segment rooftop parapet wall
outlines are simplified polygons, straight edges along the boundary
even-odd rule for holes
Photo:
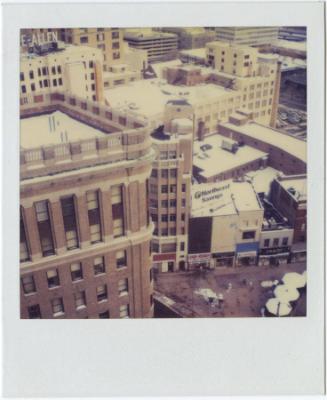
[[[91,126],[104,132],[103,137],[94,138],[50,145],[42,145],[27,149],[20,149],[21,179],[25,179],[53,174],[90,166],[95,166],[101,164],[114,164],[118,162],[136,160],[146,157],[151,151],[151,142],[148,128],[142,125],[140,120],[123,113],[116,112],[110,108],[93,102],[89,102],[59,93],[53,93],[49,95],[37,95],[27,104],[23,104],[21,108],[21,117],[30,117],[58,110],[83,123]]]

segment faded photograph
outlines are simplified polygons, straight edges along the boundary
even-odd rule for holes
[[[67,28],[21,29],[20,43],[20,317],[24,319],[69,319],[285,317],[306,317],[306,260],[307,168],[306,27],[263,27]]]

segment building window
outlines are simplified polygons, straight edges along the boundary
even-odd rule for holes
[[[182,199],[181,203],[182,207],[185,207],[186,205],[186,199]]]
[[[33,82],[31,85],[31,91],[35,91],[35,85]]]
[[[41,248],[43,256],[49,256],[54,254],[54,250],[52,234],[50,220],[49,216],[48,203],[47,201],[42,201],[35,203],[36,219],[37,219],[39,235],[41,244]]]
[[[43,87],[43,82],[41,81],[39,81],[39,85],[42,90]]]
[[[120,308],[120,318],[129,318],[130,314],[129,310],[129,306],[128,304],[126,305],[121,305]]]
[[[164,178],[168,178],[168,170],[167,169],[163,169],[162,171],[161,169],[161,177]]]
[[[118,39],[119,37],[119,31],[113,31],[111,35],[112,37],[112,39]]]
[[[153,280],[153,268],[150,268],[149,274],[150,278],[150,282],[154,281]]]
[[[102,239],[101,229],[100,214],[99,207],[98,192],[96,191],[86,192],[87,207],[88,209],[88,215],[90,230],[90,238],[91,244],[97,243],[101,241]]]
[[[93,68],[94,67],[94,63],[91,59],[89,62],[89,68]]]
[[[170,207],[176,207],[176,199],[172,199],[171,201],[170,199]]]
[[[22,93],[26,93],[26,86],[24,85],[21,86]]]
[[[164,222],[168,222],[168,215],[166,214],[162,214],[161,217],[161,221]]]
[[[104,257],[103,257],[99,256],[101,257],[96,257],[94,260],[94,275],[98,275],[106,273],[105,272],[105,268]]]
[[[184,221],[185,221],[185,213],[182,213],[181,216],[181,220]]]
[[[254,239],[255,237],[255,231],[245,231],[247,232],[243,232],[242,239]]]
[[[106,312],[99,313],[99,318],[102,319],[109,319],[110,317],[109,311],[104,311]]]
[[[24,74],[22,71],[20,74],[20,81],[24,81],[25,77],[24,79]]]
[[[28,307],[28,314],[30,319],[41,319],[41,315],[40,306],[37,304]]]
[[[48,70],[47,67],[42,67],[42,75],[47,75],[48,74]]]
[[[81,292],[74,293],[75,305],[75,306],[77,310],[82,309],[86,307],[86,300],[85,291],[81,291]]]
[[[152,169],[151,173],[151,177],[152,177],[156,178],[158,175],[158,170],[156,169]]]
[[[59,65],[58,64],[57,69],[58,74],[61,74],[62,72],[61,66]]]
[[[273,247],[278,247],[279,243],[279,238],[274,238],[273,241]]]
[[[176,178],[177,176],[177,169],[171,169],[170,172],[170,177]]]
[[[29,75],[30,79],[34,79],[34,72],[33,71],[29,71]]]
[[[49,85],[49,84],[48,80],[45,80],[43,81],[44,87],[48,87]]]
[[[119,280],[118,284],[118,288],[119,296],[120,296],[128,295],[128,279],[127,278]]]
[[[151,213],[151,220],[154,222],[158,221],[158,217],[157,214],[155,214]]]
[[[186,243],[182,242],[180,244],[180,251],[184,251],[185,249],[185,244]]]
[[[118,42],[113,42],[112,45],[112,49],[119,49],[120,47],[120,43]]]
[[[49,288],[52,288],[60,286],[60,282],[58,273],[57,269],[53,269],[46,272],[48,285]]]
[[[28,294],[35,293],[36,291],[36,289],[34,279],[32,275],[27,275],[29,276],[22,277],[21,280],[24,293],[24,294]]]
[[[81,37],[80,38],[80,43],[83,44],[88,43],[88,37],[87,36],[83,36]]]
[[[124,218],[123,209],[123,201],[122,186],[118,185],[119,186],[113,186],[111,189],[111,202],[112,206],[113,226],[113,234],[115,238],[119,237],[124,235],[124,223],[123,216]]]
[[[53,86],[56,87],[57,85],[57,80],[55,79],[53,79]]]
[[[61,199],[61,205],[64,224],[64,228],[66,236],[66,240],[67,250],[77,249],[79,245],[78,238],[76,222],[75,213],[74,196],[69,196],[69,197]]]
[[[186,184],[182,184],[182,192],[186,192]]]
[[[176,193],[177,187],[176,185],[170,185],[170,193]]]
[[[62,298],[56,298],[52,300],[51,303],[52,308],[53,316],[57,316],[65,314],[64,313],[64,307]]]
[[[97,301],[99,302],[108,300],[107,299],[107,286],[105,285],[101,285],[96,288],[97,296]]]
[[[81,263],[72,263],[70,267],[71,271],[71,275],[72,281],[76,281],[84,279],[83,278],[82,266]]]
[[[176,234],[176,228],[170,228],[169,230],[169,234],[173,236],[177,235]]]
[[[169,158],[170,159],[176,159],[177,157],[177,152],[172,150],[171,151],[170,150],[168,154]]]
[[[288,237],[284,237],[282,240],[282,246],[287,246],[288,244]]]
[[[120,53],[119,52],[115,52],[114,54],[113,52],[113,59],[119,59],[120,57]]]
[[[171,221],[176,221],[176,214],[170,214],[169,219]]]
[[[168,193],[168,185],[162,185],[161,188],[161,193]]]
[[[58,81],[58,83],[61,87],[62,83],[62,78],[59,78]]]
[[[264,247],[269,247],[270,243],[270,239],[265,239],[264,242]]]
[[[122,250],[116,252],[116,267],[118,268],[122,268],[127,266],[127,262],[126,251]]]
[[[51,70],[52,74],[56,74],[56,70],[55,66],[52,66]]]

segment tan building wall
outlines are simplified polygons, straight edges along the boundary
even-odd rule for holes
[[[44,98],[44,102],[24,104],[21,111],[23,116],[31,116],[51,110],[49,104],[82,122],[84,114],[88,123],[107,132],[103,140],[97,139],[94,148],[89,139],[87,147],[80,142],[44,147],[39,154],[38,149],[21,150],[21,261],[20,269],[21,281],[21,318],[130,318],[153,317],[153,289],[150,246],[153,228],[148,211],[147,183],[151,170],[153,155],[147,129],[133,127],[139,123],[126,116],[116,116],[114,111],[104,106],[99,106],[92,118],[88,117],[87,103],[79,99],[64,99],[62,95],[52,94],[52,99]],[[109,117],[112,124],[108,127],[101,115]],[[118,163],[114,161],[115,154],[117,158]],[[126,125],[132,127],[126,130]]]
[[[57,51],[41,55],[30,55],[22,54],[20,61],[20,94],[21,98],[31,95],[51,93],[53,91],[60,91],[78,96],[88,100],[99,101],[103,100],[102,54],[100,50],[79,46],[69,46],[61,51]]]
[[[109,70],[111,65],[120,64],[124,63],[124,51],[122,30],[118,28],[64,28],[58,29],[60,40],[75,45],[84,45],[99,49],[103,52],[103,65],[105,71]]]

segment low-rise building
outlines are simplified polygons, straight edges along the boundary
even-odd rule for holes
[[[206,43],[215,40],[216,36],[215,32],[207,30],[201,27],[166,27],[162,28],[156,28],[162,32],[167,32],[176,34],[178,37],[178,49],[195,49],[199,48],[204,47]]]
[[[230,180],[219,183],[209,184],[196,184],[192,186],[192,207],[189,231],[189,251],[188,260],[189,268],[204,267],[231,267],[256,265],[259,248],[264,209],[250,182],[234,182]]]
[[[286,216],[291,225],[294,229],[294,242],[306,242],[306,232],[307,224],[306,220],[307,214],[307,179],[306,174],[290,175],[292,176],[282,175],[276,178],[272,183],[270,198],[272,202],[281,213]]]
[[[204,47],[200,48],[186,50],[183,50],[179,52],[179,57],[182,62],[187,63],[202,65],[206,65],[206,49],[207,48]]]
[[[287,175],[302,174],[306,173],[307,146],[305,141],[277,130],[252,121],[246,116],[238,113],[238,118],[232,116],[228,123],[220,123],[218,129],[219,134],[245,145],[247,145],[269,154],[267,164],[272,167],[282,172]]]
[[[239,45],[256,46],[264,44],[270,44],[273,40],[277,40],[279,31],[279,27],[272,27],[266,26],[264,27],[220,27],[210,28],[215,31],[217,40]]]
[[[268,154],[247,145],[239,146],[239,143],[235,141],[218,134],[214,134],[206,137],[202,141],[198,140],[194,141],[193,150],[193,175],[197,182],[202,183],[217,182],[230,179],[239,178],[251,171],[255,171],[266,166],[268,158]]]
[[[127,64],[123,64],[119,65],[110,66],[110,70],[103,73],[103,78],[104,88],[106,89],[121,85],[125,85],[129,83],[142,78],[142,72],[140,71],[130,70]]]

